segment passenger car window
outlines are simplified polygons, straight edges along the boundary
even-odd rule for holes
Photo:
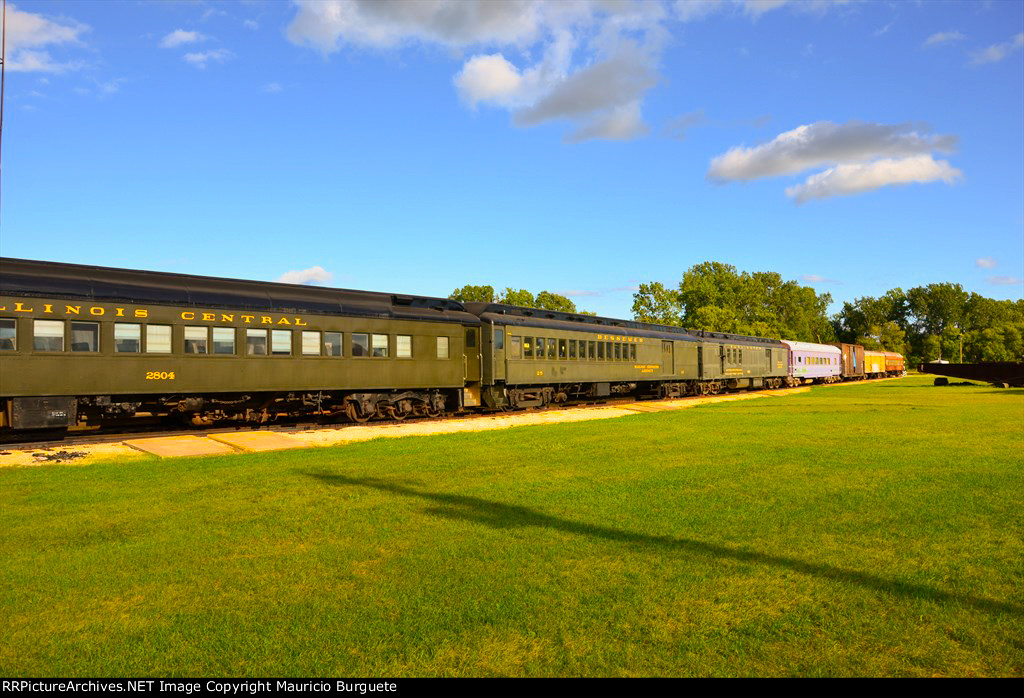
[[[375,357],[386,358],[388,355],[388,335],[382,334],[372,334],[372,356]]]
[[[558,358],[563,360],[568,358],[567,349],[567,339],[558,339]]]
[[[292,330],[271,330],[271,353],[274,355],[290,355],[292,351]]]
[[[338,357],[343,356],[343,333],[335,332],[324,332],[323,339],[323,352],[325,356]]]
[[[36,351],[64,351],[64,321],[34,320],[33,333],[33,349]]]
[[[4,318],[0,320],[0,351],[7,351],[16,350],[16,320]]]
[[[141,350],[141,325],[130,323],[115,323],[114,328],[114,335],[115,353],[139,353]]]
[[[146,325],[146,353],[171,353],[172,349],[171,341],[172,337],[172,330],[171,326],[161,325]]]
[[[476,329],[466,329],[466,342],[465,346],[468,348],[472,348],[476,347]]]
[[[569,354],[569,359],[577,359],[577,340],[569,340],[568,350]]]
[[[545,358],[545,342],[544,338],[537,337],[536,340],[536,358],[541,359]]]
[[[215,327],[212,329],[213,349],[213,353],[221,355],[231,355],[235,353],[235,329],[230,327]]]
[[[437,359],[449,359],[449,338],[445,336],[443,337],[437,337]]]
[[[301,335],[301,351],[303,356],[319,356],[321,353],[321,348],[320,333],[316,331],[303,331]]]
[[[597,342],[597,360],[605,360],[605,342]]]
[[[246,329],[246,351],[247,355],[267,355],[268,351],[267,340],[267,331],[258,329]]]
[[[186,326],[184,329],[184,352],[187,354],[204,354],[208,353],[208,328],[204,326]]]
[[[412,337],[408,335],[396,335],[396,358],[412,358]]]
[[[354,357],[363,357],[369,355],[369,335],[364,333],[353,333],[351,336],[351,350],[350,355]]]
[[[596,359],[596,341],[588,341],[588,359],[592,360]]]
[[[521,358],[522,344],[522,338],[518,336],[509,336],[509,358],[516,359]]]
[[[551,338],[547,339],[547,359],[554,360],[556,356],[556,340]]]
[[[494,331],[494,348],[499,351],[504,349],[504,330],[495,328]]]
[[[99,352],[99,323],[71,322],[71,350],[74,352]]]
[[[629,348],[630,350],[630,359],[634,361],[636,360],[637,356],[637,348],[635,344],[631,344]]]

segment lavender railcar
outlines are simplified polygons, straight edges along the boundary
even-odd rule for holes
[[[799,385],[806,382],[821,383],[829,383],[841,381],[842,361],[842,351],[835,346],[787,340],[782,340],[789,348],[789,367],[787,383],[791,385]]]

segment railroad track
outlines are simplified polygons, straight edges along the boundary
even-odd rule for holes
[[[128,431],[114,432],[99,432],[86,434],[70,432],[62,436],[44,440],[5,441],[0,443],[0,455],[13,451],[19,451],[63,449],[121,442],[132,439],[177,436],[198,436],[236,432],[248,433],[261,431],[291,434],[301,434],[308,431],[341,430],[356,427],[384,427],[405,424],[424,424],[457,418],[465,420],[487,419],[497,416],[520,414],[536,414],[564,409],[590,409],[614,407],[649,401],[660,401],[666,398],[628,396],[600,401],[579,402],[519,409],[506,411],[451,413],[438,417],[422,417],[401,420],[387,419],[378,419],[365,423],[334,423],[299,421],[288,423],[253,425],[227,423],[221,426],[193,427],[185,429],[164,427],[156,424]],[[775,390],[741,390],[713,395],[687,396],[671,400],[690,401],[750,392],[769,393],[785,391],[789,388],[780,388]],[[816,384],[812,387],[831,387],[862,384],[862,381],[826,384]],[[879,382],[898,378],[872,379],[867,382]]]
[[[366,423],[351,423],[302,422],[253,425],[227,423],[221,426],[195,427],[184,429],[165,427],[158,425],[129,431],[84,433],[69,432],[62,436],[43,440],[13,440],[0,442],[0,453],[14,451],[42,450],[123,442],[131,439],[178,436],[199,436],[232,432],[248,433],[261,431],[291,434],[300,434],[307,431],[340,430],[356,427],[381,427],[405,424],[423,424],[445,421],[454,418],[473,420],[505,415],[540,413],[566,409],[613,407],[638,402],[642,399],[632,397],[592,402],[566,403],[544,407],[536,407],[505,411],[462,413],[451,413],[438,417],[423,417],[399,420],[389,419],[376,419]],[[677,398],[683,400],[695,399],[700,396]]]

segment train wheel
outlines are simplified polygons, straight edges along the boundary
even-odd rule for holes
[[[347,403],[345,408],[347,416],[353,421],[359,423],[364,423],[370,420],[370,415],[361,415],[358,410],[358,408],[354,402]]]

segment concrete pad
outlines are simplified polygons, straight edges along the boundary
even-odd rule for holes
[[[277,432],[257,431],[241,431],[226,433],[210,434],[208,438],[239,450],[250,452],[259,452],[298,448],[308,448],[310,444],[294,436]]]
[[[236,450],[227,445],[203,437],[188,435],[172,436],[125,440],[123,443],[133,449],[161,457],[220,455],[234,453]]]

